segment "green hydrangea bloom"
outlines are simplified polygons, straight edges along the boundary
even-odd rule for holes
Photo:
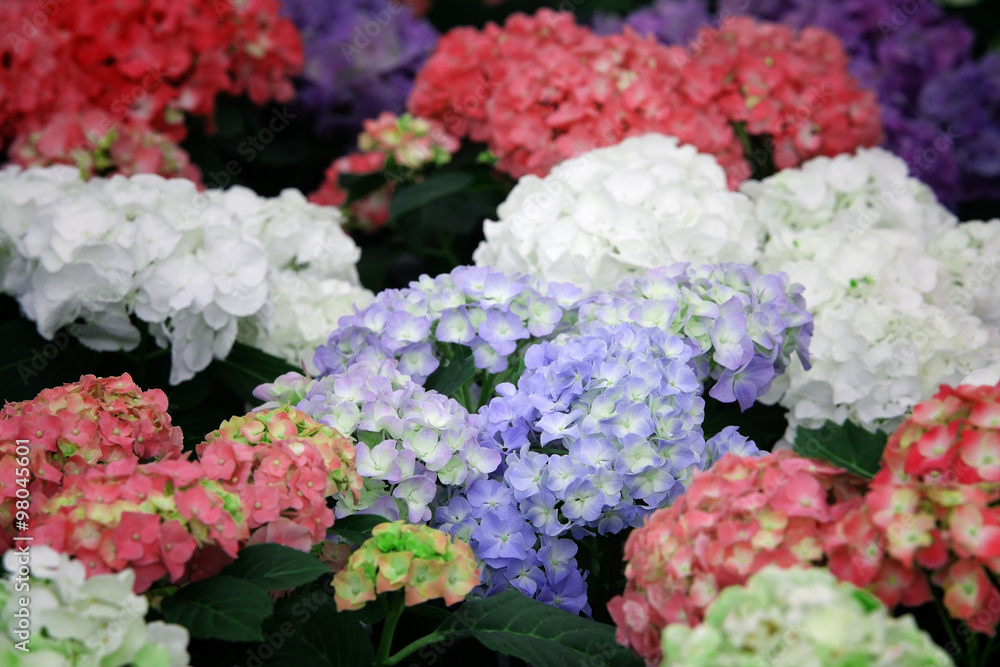
[[[406,606],[410,606],[435,598],[443,598],[448,605],[462,600],[480,581],[480,574],[475,562],[475,558],[468,544],[454,539],[442,531],[425,525],[416,525],[401,521],[378,524],[372,531],[372,535],[359,549],[352,553],[345,568],[336,574],[332,583],[335,589],[335,600],[339,611],[347,609],[360,609],[380,593],[404,589]]]
[[[667,626],[662,635],[663,665],[684,665],[688,667],[884,667],[946,667],[954,664],[949,655],[917,627],[912,616],[894,618],[877,598],[851,584],[838,581],[826,568],[786,569],[770,566],[750,577],[745,585],[726,588],[708,609],[703,624],[693,628],[681,623]]]

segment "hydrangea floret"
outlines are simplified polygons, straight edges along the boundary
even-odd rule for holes
[[[706,610],[724,588],[743,584],[749,576],[768,566],[825,565],[840,579],[869,590],[891,608],[900,603],[913,607],[931,599],[926,576],[888,555],[882,547],[882,537],[864,503],[865,480],[825,463],[784,451],[760,458],[724,455],[711,469],[695,474],[687,490],[672,506],[652,513],[645,525],[631,532],[625,548],[627,584],[623,595],[612,599],[608,609],[618,627],[617,639],[655,666],[661,661],[661,632],[669,624],[685,623],[695,627],[703,618]]]
[[[851,665],[926,667],[946,667],[954,664],[951,656],[933,642],[929,635],[918,628],[912,616],[893,617],[883,603],[869,593],[849,583],[840,581],[827,570],[820,568],[783,568],[771,565],[751,576],[744,585],[728,587],[711,603],[701,624],[693,629],[685,623],[670,624],[663,632],[663,666],[681,664],[690,667],[752,667],[763,662],[774,667],[837,667]]]
[[[12,534],[18,485],[16,469],[28,469],[27,487],[32,499],[31,508],[36,509],[77,475],[89,469],[106,469],[131,462],[181,458],[182,451],[182,429],[172,425],[166,410],[168,402],[165,394],[159,389],[141,390],[127,373],[120,376],[101,378],[91,375],[84,376],[77,382],[43,390],[36,398],[16,403],[7,403],[0,412],[0,525],[5,545]],[[28,443],[27,465],[19,465],[18,444]]]
[[[190,658],[187,651],[189,635],[185,627],[160,621],[146,623],[145,616],[149,606],[146,597],[132,593],[136,576],[131,570],[88,577],[83,564],[45,546],[35,545],[30,550],[31,635],[29,652],[25,652],[11,633],[17,609],[24,609],[17,601],[25,595],[13,576],[23,564],[15,552],[9,552],[3,557],[4,575],[0,581],[0,605],[5,621],[0,637],[0,662],[6,665],[99,665],[106,667],[188,667]]]
[[[1000,385],[942,387],[935,396],[914,406],[911,416],[890,436],[882,457],[882,469],[876,474],[866,499],[874,524],[883,532],[886,552],[909,567],[915,563],[932,573],[932,580],[944,589],[943,603],[951,616],[968,624],[973,630],[993,635],[1000,620],[1000,594],[993,582],[1000,571],[1000,510],[995,506],[1000,499]]]
[[[286,407],[255,412],[228,420],[195,448],[206,479],[215,480],[225,489],[240,498],[247,529],[251,532],[247,544],[274,542],[305,551],[324,540],[327,532],[334,522],[334,513],[327,505],[327,498],[331,496],[357,501],[361,495],[362,481],[355,468],[355,444],[329,427],[314,420],[300,410]]]
[[[461,601],[479,582],[479,570],[469,545],[429,526],[408,524],[405,520],[379,524],[372,529],[372,536],[352,553],[345,568],[335,575],[331,584],[336,591],[335,598],[338,611],[361,609],[380,594],[404,589],[405,605],[410,606],[434,599],[443,598],[447,606]]]
[[[679,145],[678,139],[653,133],[627,139],[613,146],[591,150],[558,164],[547,176],[524,175],[497,210],[497,220],[484,221],[484,239],[473,255],[475,263],[511,273],[526,273],[543,280],[571,282],[588,292],[611,288],[625,277],[643,274],[646,270],[679,262],[754,262],[760,242],[747,195],[728,191],[724,172],[711,154],[701,153],[692,145]],[[613,216],[615,225],[605,224]]]

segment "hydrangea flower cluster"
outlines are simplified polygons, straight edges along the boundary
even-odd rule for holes
[[[415,114],[442,120],[451,133],[487,143],[498,160],[497,167],[517,179],[526,174],[546,175],[556,164],[593,148],[615,144],[628,137],[659,131],[714,155],[726,171],[732,189],[753,173],[733,124],[742,124],[751,135],[771,135],[775,143],[774,160],[779,167],[791,166],[816,155],[835,154],[881,141],[881,127],[873,92],[862,91],[847,71],[845,55],[835,35],[814,28],[797,34],[781,26],[757,23],[749,18],[734,19],[699,42],[707,44],[698,58],[692,58],[680,47],[665,47],[632,31],[601,37],[574,23],[572,15],[543,9],[531,17],[513,14],[502,28],[490,23],[481,31],[461,27],[446,34],[417,78],[407,106]]]
[[[935,301],[952,304],[967,310],[991,327],[1000,329],[1000,295],[997,291],[996,275],[1000,267],[1000,218],[987,221],[964,221],[955,227],[948,227],[936,234],[930,245],[930,252],[943,266],[945,275],[939,282],[935,295]]]
[[[622,31],[626,25],[641,36],[652,35],[660,42],[669,45],[681,45],[689,43],[703,26],[709,23],[709,10],[704,0],[658,0],[651,5],[641,7],[625,17],[620,17],[602,12],[597,12],[592,19],[595,32],[604,35],[614,34]]]
[[[379,594],[403,589],[405,593],[405,605],[412,606],[432,599],[443,598],[447,606],[461,601],[479,582],[479,573],[472,551],[466,543],[451,538],[448,534],[425,525],[417,526],[401,521],[378,524],[372,530],[372,537],[351,554],[346,567],[335,575],[331,585],[336,589],[335,599],[338,611],[361,609]]]
[[[195,448],[206,479],[218,481],[221,487],[240,498],[246,527],[251,532],[247,544],[277,543],[308,552],[313,545],[324,541],[327,530],[334,524],[334,513],[327,505],[326,497],[335,496],[358,501],[363,482],[355,469],[355,447],[351,441],[293,407],[256,412],[227,420]]]
[[[82,377],[78,382],[44,390],[33,400],[6,404],[0,412],[0,526],[3,530],[0,545],[10,546],[18,485],[16,468],[29,469],[28,489],[32,498],[31,509],[35,509],[76,475],[93,468],[115,468],[134,460],[180,459],[182,451],[182,434],[180,428],[171,425],[166,395],[159,389],[142,391],[127,373],[119,377],[99,378],[92,375]],[[17,442],[29,442],[28,465],[18,465]]]
[[[339,179],[343,175],[364,175],[386,170],[386,183],[348,205],[346,210],[352,221],[364,231],[373,231],[388,222],[390,199],[397,183],[413,178],[420,179],[414,173],[430,164],[445,165],[459,148],[458,139],[447,133],[438,121],[412,117],[408,112],[399,117],[389,112],[383,112],[375,119],[364,120],[364,132],[357,138],[360,151],[336,159],[327,170],[324,181],[310,197],[310,201],[322,205],[344,207],[349,193],[340,187]]]
[[[523,272],[545,280],[572,282],[587,291],[612,288],[623,277],[677,262],[754,262],[760,245],[747,196],[728,191],[724,172],[712,155],[698,152],[692,145],[679,145],[678,139],[653,133],[627,139],[613,146],[592,150],[562,162],[543,178],[529,174],[521,178],[497,211],[497,221],[484,221],[484,239],[473,255],[475,263],[511,273]]]
[[[204,468],[197,463],[178,459],[138,465],[135,460],[124,460],[115,467],[89,469],[75,476],[41,506],[32,521],[33,544],[50,546],[58,552],[71,554],[84,564],[90,574],[116,572],[129,568],[135,571],[135,591],[142,592],[168,573],[172,582],[200,579],[216,573],[229,560],[236,557],[241,542],[248,537],[239,496],[226,490],[221,483],[204,478]]]
[[[882,458],[883,467],[872,481],[865,502],[870,508],[874,524],[885,534],[884,547],[889,555],[910,567],[915,562],[932,573],[933,581],[944,589],[944,603],[951,617],[965,621],[973,630],[993,635],[1000,617],[1000,594],[986,573],[1000,574],[1000,510],[995,506],[1000,497],[1000,386],[960,386],[956,388],[943,385],[934,397],[915,406],[911,416],[890,437]]]
[[[213,357],[225,358],[236,339],[241,318],[255,316],[268,332],[267,303],[271,282],[281,280],[287,270],[314,281],[339,280],[359,288],[355,264],[361,252],[340,228],[340,212],[311,205],[292,190],[273,200],[264,200],[244,189],[202,196],[192,182],[149,175],[82,181],[71,167],[58,166],[24,171],[14,166],[0,171],[0,207],[10,212],[0,223],[3,291],[17,298],[25,314],[36,323],[40,334],[50,340],[63,325],[86,346],[96,350],[132,350],[140,343],[140,333],[130,318],[145,321],[160,347],[172,347],[171,384],[182,382],[207,367]],[[277,350],[290,348],[297,351],[314,341],[294,339],[263,344]],[[291,332],[297,337],[308,335],[309,322]],[[363,290],[354,290],[360,300],[368,298]]]
[[[183,152],[176,146],[185,136],[184,114],[211,117],[217,93],[248,94],[257,105],[269,100],[290,101],[294,92],[290,77],[301,69],[303,58],[299,35],[291,21],[279,15],[279,0],[250,0],[207,5],[199,1],[154,0],[142,3],[108,3],[97,0],[61,3],[52,11],[29,0],[14,0],[0,8],[0,23],[11,29],[0,48],[0,89],[20,91],[0,101],[0,148],[9,144],[8,155],[19,164],[43,166],[57,162],[77,163],[87,175],[115,170],[194,175]],[[123,140],[125,148],[110,147]]]
[[[368,347],[344,371],[327,374],[312,385],[297,406],[300,410],[343,433],[357,437],[357,471],[366,481],[360,498],[346,499],[335,508],[339,516],[360,512],[374,513],[394,520],[403,514],[413,523],[429,521],[432,515],[430,506],[437,496],[439,486],[465,486],[494,472],[502,461],[499,451],[478,445],[475,419],[455,400],[425,389],[399,370],[396,361]]]
[[[659,329],[620,324],[613,326],[597,324],[582,326],[581,331],[530,347],[524,356],[526,369],[516,384],[498,385],[498,395],[480,412],[482,432],[480,442],[507,452],[503,478],[517,504],[540,534],[552,536],[617,533],[626,527],[638,525],[653,509],[669,504],[682,493],[693,471],[706,465],[705,442],[701,427],[704,409],[701,385],[690,363],[695,351],[681,339]]]
[[[751,667],[765,661],[774,667],[857,665],[906,665],[910,667],[944,667],[954,664],[951,657],[917,626],[912,615],[894,618],[878,599],[848,583],[838,581],[830,572],[821,568],[787,569],[770,565],[749,578],[745,585],[726,588],[709,607],[702,624],[693,629],[684,623],[671,624],[663,632],[663,665],[682,664],[691,667]]]
[[[748,182],[743,189],[754,199],[755,216],[769,236],[756,267],[766,272],[783,271],[805,287],[816,325],[811,347],[812,367],[807,373],[794,362],[770,396],[789,408],[789,440],[799,425],[817,429],[825,420],[851,420],[871,430],[895,428],[913,405],[932,394],[939,382],[954,382],[1000,356],[1000,341],[995,330],[974,314],[972,289],[956,295],[946,287],[955,280],[939,258],[946,250],[928,250],[939,245],[938,239],[954,237],[955,218],[936,201],[928,188],[908,176],[904,162],[881,149],[859,150],[856,154],[814,159],[801,168],[785,170],[761,182]],[[960,277],[983,268],[966,260],[948,260]]]
[[[662,329],[684,339],[692,349],[691,364],[695,368],[699,384],[710,378],[715,381],[708,394],[723,402],[738,402],[743,411],[767,393],[773,381],[784,372],[794,353],[804,367],[809,368],[809,346],[813,328],[811,315],[806,311],[801,285],[791,284],[784,273],[761,275],[748,266],[737,264],[691,267],[684,263],[649,271],[645,276],[624,278],[612,292],[598,293],[579,306],[579,322],[596,321],[611,325],[625,323]]]
[[[146,597],[133,593],[135,573],[130,570],[88,577],[83,564],[40,544],[32,547],[29,566],[31,585],[31,623],[30,654],[25,653],[13,639],[6,622],[13,624],[22,589],[15,585],[14,575],[23,563],[15,552],[8,552],[2,560],[6,574],[0,581],[0,606],[5,620],[4,631],[0,633],[0,659],[6,665],[81,665],[98,664],[104,667],[188,667],[190,658],[187,651],[189,636],[185,627],[160,621],[144,622],[149,605]]]
[[[697,624],[723,588],[744,583],[749,576],[771,564],[787,568],[796,565],[827,565],[837,578],[868,589],[891,607],[901,602],[911,607],[931,599],[926,577],[881,551],[879,534],[863,504],[864,480],[827,464],[783,452],[759,458],[723,457],[710,470],[695,474],[686,492],[670,507],[653,513],[645,525],[631,532],[625,548],[627,586],[623,595],[612,599],[608,609],[618,626],[617,641],[631,647],[652,666],[661,660],[661,630],[673,623]]]
[[[314,362],[324,375],[343,372],[364,349],[373,348],[382,355],[399,359],[398,369],[420,385],[440,366],[441,360],[451,356],[449,346],[460,346],[471,349],[476,368],[491,374],[498,374],[508,369],[515,354],[526,346],[529,340],[549,336],[570,323],[567,319],[580,295],[579,289],[569,285],[539,283],[528,277],[512,277],[490,268],[461,266],[434,279],[424,275],[407,288],[383,290],[368,307],[352,315],[344,315],[326,345],[316,349]]]
[[[415,17],[410,8],[401,7],[399,2],[387,3],[381,0],[345,0],[335,3],[318,0],[281,0],[285,11],[301,32],[305,58],[304,68],[297,84],[297,103],[316,118],[316,131],[355,136],[365,121],[383,111],[401,113],[416,75],[437,43],[438,34],[427,20]]]

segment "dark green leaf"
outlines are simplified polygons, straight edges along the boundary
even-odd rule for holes
[[[221,574],[243,579],[268,591],[283,590],[310,583],[330,570],[314,556],[280,544],[260,544],[249,546],[240,551],[237,560],[224,568]]]
[[[439,631],[449,635],[473,637],[491,650],[523,660],[533,667],[569,667],[579,665],[625,667],[642,667],[642,663],[632,651],[615,642],[615,627],[581,617],[545,604],[514,591],[507,591],[488,598],[467,601],[448,619],[440,626]]]
[[[23,318],[16,318],[0,324],[0,384],[3,388],[3,399],[13,401],[30,399],[46,388],[76,381],[83,375],[94,371],[101,355],[84,347],[64,329],[57,332],[52,341],[46,340],[38,334],[35,324]]]
[[[858,475],[868,478],[873,477],[880,467],[881,457],[889,435],[883,432],[872,433],[848,420],[843,426],[827,420],[822,428],[814,430],[798,427],[793,450],[802,456],[826,461]]]
[[[474,357],[467,347],[458,345],[454,347],[456,352],[446,365],[441,366],[428,377],[424,384],[426,389],[436,391],[447,396],[454,397],[457,391],[472,378],[476,371]]]
[[[464,172],[444,172],[432,176],[419,183],[405,184],[397,188],[392,197],[390,205],[390,218],[395,219],[410,211],[415,210],[426,205],[430,202],[460,191],[473,182],[476,178],[475,174]]]
[[[263,662],[269,667],[370,667],[374,659],[374,650],[356,612],[337,612],[332,596],[316,590],[294,594],[277,602],[273,619],[268,622],[267,628],[269,643],[278,645],[273,657]]]
[[[338,183],[340,187],[348,192],[348,197],[344,205],[348,205],[367,196],[388,183],[383,171],[366,174],[340,174],[338,177]]]
[[[261,384],[273,382],[276,377],[288,372],[301,372],[301,370],[276,357],[237,341],[225,360],[215,360],[209,367],[209,371],[213,377],[244,400],[251,403],[260,403],[252,394],[255,388]]]
[[[358,430],[355,434],[356,440],[370,447],[374,447],[384,442],[385,438],[381,432],[376,432],[364,430]]]
[[[164,599],[162,606],[163,618],[168,622],[182,625],[187,628],[192,637],[233,641],[258,641],[263,639],[262,626],[265,619],[272,614],[273,606],[270,596],[261,588],[247,584],[245,580],[229,576],[217,575],[181,588],[175,595]]]
[[[381,516],[369,514],[356,514],[336,519],[330,531],[352,544],[359,545],[371,537],[371,531],[376,525],[389,521]]]

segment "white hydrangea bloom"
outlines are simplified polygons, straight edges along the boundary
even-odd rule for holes
[[[374,298],[374,294],[355,283],[333,278],[318,278],[308,273],[283,270],[272,273],[270,301],[257,317],[240,322],[239,339],[287,361],[293,365],[303,367],[314,377],[319,372],[312,360],[316,348],[326,343],[331,333],[337,327],[339,318],[367,306]]]
[[[992,326],[1000,329],[1000,252],[1000,218],[989,221],[970,221],[943,231],[936,235],[929,245],[929,250],[945,267],[946,279],[941,282],[935,296],[937,300],[968,310]]]
[[[498,211],[498,220],[484,222],[485,241],[475,251],[474,263],[511,273],[526,273],[548,281],[571,282],[588,291],[612,288],[622,277],[681,261],[699,263],[730,261],[752,263],[758,251],[758,240],[751,221],[749,200],[742,194],[727,190],[725,174],[712,155],[699,153],[693,146],[679,144],[676,138],[655,134],[630,138],[614,146],[597,149],[559,164],[545,179],[530,175],[522,177]]]
[[[932,396],[940,383],[953,383],[1000,357],[1000,335],[994,325],[980,318],[968,299],[947,298],[949,283],[968,273],[987,236],[956,231],[957,220],[936,201],[928,187],[907,176],[906,163],[882,149],[859,149],[856,154],[810,160],[799,168],[784,170],[761,182],[747,182],[742,189],[753,198],[754,214],[767,235],[756,267],[762,272],[785,271],[794,282],[803,283],[808,310],[814,315],[814,334],[810,347],[811,368],[807,373],[796,360],[774,384],[765,400],[779,401],[788,408],[789,430],[782,445],[787,447],[799,425],[818,429],[826,419],[841,423],[849,419],[871,430],[893,430],[915,404]],[[968,249],[960,259],[952,247]]]
[[[0,604],[5,626],[0,635],[0,664],[18,664],[24,667],[68,667],[85,664],[99,664],[105,667],[132,665],[139,667],[185,667],[190,663],[187,648],[189,637],[186,628],[158,621],[147,625],[144,618],[149,606],[146,598],[133,593],[135,574],[130,570],[87,578],[83,564],[44,546],[30,549],[30,592],[16,591],[16,581],[7,574],[0,580]],[[30,599],[31,629],[30,652],[26,653],[15,647],[20,638],[13,633],[15,614],[24,596]],[[3,556],[3,566],[7,573],[15,573],[20,565],[18,552],[11,550]]]
[[[298,351],[315,343],[310,329],[351,311],[343,296],[351,289],[364,300],[356,268],[361,252],[341,227],[343,219],[337,208],[311,205],[299,191],[287,190],[275,199],[262,198],[246,188],[200,193],[193,182],[147,174],[81,181],[77,170],[63,166],[22,170],[12,166],[0,171],[0,281],[3,291],[17,298],[26,316],[35,322],[41,335],[50,339],[65,325],[85,345],[99,351],[132,350],[140,343],[140,332],[132,323],[133,316],[148,323],[158,345],[172,348],[171,384],[184,382],[209,365],[213,358],[226,358],[236,340],[238,320],[262,314],[275,281],[282,271],[307,272],[312,280],[346,283],[340,291],[329,286],[308,297],[317,312],[307,324],[285,327],[272,347]],[[315,297],[328,296],[325,306]]]

